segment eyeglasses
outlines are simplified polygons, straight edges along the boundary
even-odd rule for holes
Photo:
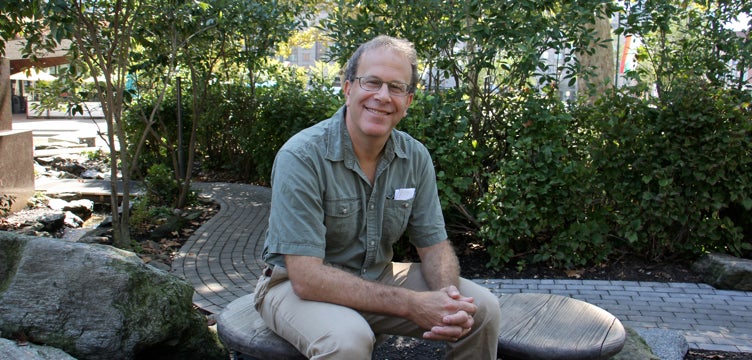
[[[366,76],[364,77],[355,77],[358,81],[362,89],[371,92],[377,92],[381,89],[383,84],[387,84],[387,87],[390,94],[394,96],[407,96],[409,93],[410,85],[406,83],[394,81],[395,82],[386,82],[376,77],[372,76]]]

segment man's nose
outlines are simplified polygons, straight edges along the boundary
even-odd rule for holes
[[[380,99],[391,99],[391,95],[389,91],[389,87],[387,83],[383,83],[381,87],[376,91],[376,93]]]

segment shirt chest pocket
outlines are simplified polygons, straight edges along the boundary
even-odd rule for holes
[[[325,200],[323,204],[325,219],[327,246],[345,246],[352,243],[353,239],[357,238],[362,225],[361,204],[358,199],[345,199],[341,200]]]
[[[384,208],[384,218],[382,232],[383,236],[392,244],[398,240],[406,229],[412,209],[412,204],[414,199],[404,200],[399,200],[387,199]]]

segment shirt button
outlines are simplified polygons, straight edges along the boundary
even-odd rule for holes
[[[372,246],[376,243],[374,241],[370,241],[369,245],[370,244]]]
[[[374,209],[374,205],[372,204],[369,206],[370,210],[373,210]]]

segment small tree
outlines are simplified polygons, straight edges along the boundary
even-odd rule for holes
[[[137,15],[149,14],[151,0],[92,0],[39,2],[34,0],[23,0],[13,2],[3,2],[0,8],[4,18],[0,37],[7,39],[21,32],[27,41],[24,52],[33,58],[40,49],[52,49],[67,38],[72,41],[69,53],[73,60],[69,70],[73,75],[84,69],[95,78],[104,76],[103,86],[97,87],[97,97],[101,103],[107,126],[107,142],[110,151],[111,191],[110,199],[115,245],[119,247],[130,246],[129,211],[118,211],[130,208],[131,176],[132,159],[127,149],[128,142],[121,119],[126,96],[125,86],[134,25],[139,22]],[[117,182],[122,173],[122,186]],[[118,197],[122,190],[122,202]]]

